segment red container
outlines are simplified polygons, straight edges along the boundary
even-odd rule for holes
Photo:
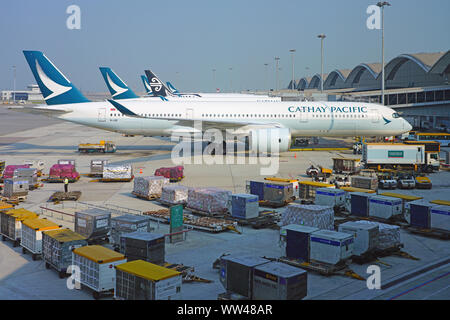
[[[5,167],[2,178],[5,179],[9,179],[13,178],[14,171],[19,168],[30,168],[30,165],[9,165]]]
[[[50,168],[49,177],[52,178],[63,178],[67,177],[69,179],[76,179],[79,177],[79,173],[75,170],[75,167],[71,164],[55,164]]]
[[[166,178],[168,178],[172,180],[181,180],[184,176],[183,172],[184,168],[183,166],[178,166],[174,167],[169,167],[165,168],[165,167],[157,169],[154,174],[156,176],[162,176]]]

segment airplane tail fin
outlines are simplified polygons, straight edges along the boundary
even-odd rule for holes
[[[112,96],[113,99],[126,99],[139,98],[124,82],[111,68],[107,67],[99,67],[100,71]]]
[[[145,89],[147,94],[150,95],[154,94],[153,93],[149,82],[147,77],[145,75],[141,75],[141,78]]]
[[[169,90],[160,80],[151,70],[145,70],[146,75],[148,79],[151,89],[154,95],[158,96],[162,96],[164,97],[173,95]]]
[[[167,86],[171,92],[175,94],[179,94],[179,92],[170,82],[166,82]]]
[[[89,100],[82,94],[42,52],[38,51],[23,51],[25,57],[35,78],[47,105],[78,103],[89,102]]]

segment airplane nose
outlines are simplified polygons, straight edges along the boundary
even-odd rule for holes
[[[403,126],[406,132],[408,132],[412,130],[412,127],[410,123],[404,119],[403,120]]]

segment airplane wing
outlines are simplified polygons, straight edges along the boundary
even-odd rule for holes
[[[57,109],[53,109],[49,108],[45,105],[41,106],[29,107],[28,106],[14,107],[9,107],[8,109],[13,111],[22,112],[33,114],[42,115],[52,116],[56,116],[69,113],[73,111],[71,110]]]
[[[278,123],[268,123],[254,122],[234,120],[211,120],[183,119],[168,117],[150,117],[138,115],[116,101],[114,100],[108,100],[117,110],[126,116],[145,119],[163,120],[176,121],[176,125],[190,127],[194,127],[194,121],[201,121],[203,129],[215,128],[216,129],[235,129],[245,127],[261,127],[280,128],[284,127]]]

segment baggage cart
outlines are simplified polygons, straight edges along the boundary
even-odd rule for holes
[[[20,244],[22,247],[22,253],[30,252],[32,255],[32,261],[36,260],[42,253],[42,235],[43,231],[55,230],[61,228],[61,225],[58,225],[51,221],[44,218],[36,218],[32,219],[27,219],[22,222],[21,239]]]
[[[38,214],[35,213],[22,208],[18,209],[13,209],[2,213],[1,225],[1,229],[2,241],[8,239],[12,241],[14,247],[17,247],[20,243],[22,227],[22,222],[27,219],[31,219],[38,218]]]

